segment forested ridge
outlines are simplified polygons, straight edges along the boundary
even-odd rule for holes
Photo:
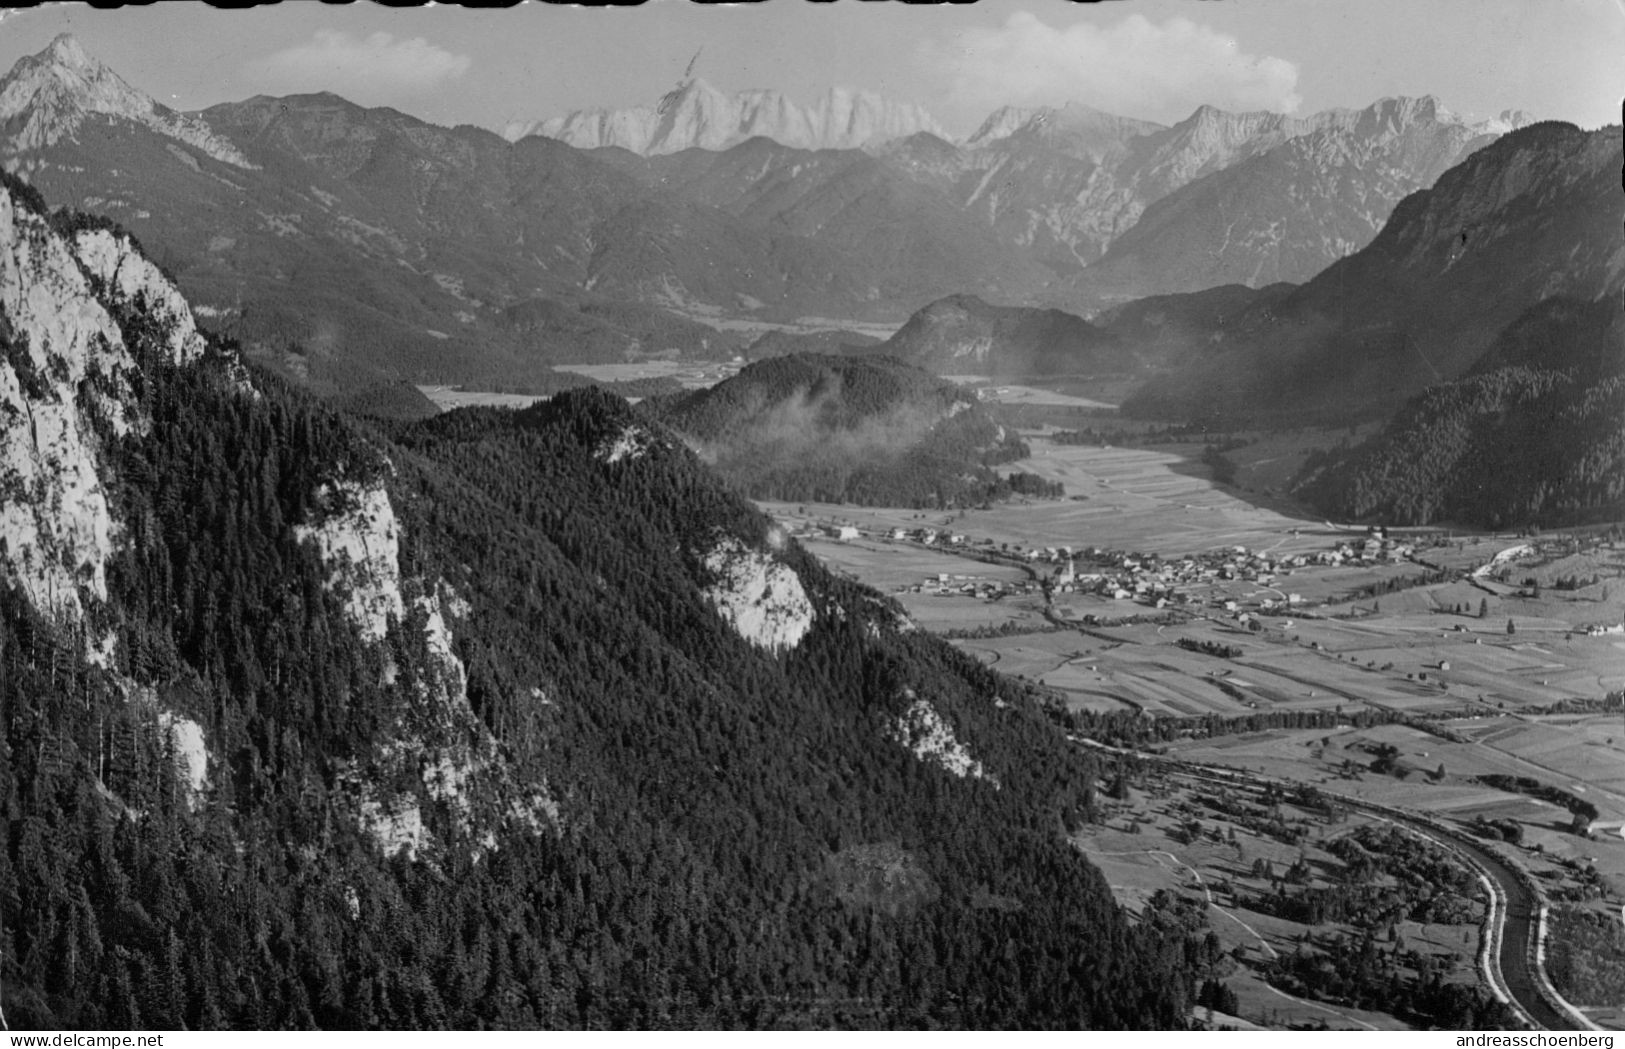
[[[1300,474],[1297,491],[1327,514],[1353,519],[1379,518],[1401,525],[1447,520],[1493,528],[1586,523],[1625,515],[1625,325],[1617,295],[1594,302],[1549,300],[1530,310],[1508,329],[1470,375],[1431,387],[1408,402],[1377,436],[1353,448],[1311,455]]]
[[[137,304],[116,317],[142,368],[135,393],[151,425],[98,435],[110,503],[125,532],[108,567],[108,592],[78,624],[47,620],[8,579],[0,589],[0,989],[13,1028],[542,1027],[1175,1027],[1184,1025],[1200,945],[1127,921],[1103,880],[1063,836],[1091,815],[1096,772],[1017,687],[933,637],[905,632],[887,599],[827,573],[660,427],[600,390],[571,391],[528,411],[465,410],[418,422],[355,423],[217,346],[201,364],[173,365],[152,351],[162,333]],[[346,614],[346,591],[300,533],[336,482],[383,487],[398,519],[404,612],[375,643]],[[764,651],[733,630],[703,596],[716,581],[701,552],[726,535],[792,569],[814,610],[813,627],[789,652]],[[924,698],[989,775],[963,779],[909,751],[894,731],[910,695]],[[442,593],[472,722],[420,685],[443,672],[417,596]],[[365,790],[416,799],[426,832],[417,850],[384,848],[363,817]],[[208,744],[208,776],[196,797],[178,774],[171,717],[195,720]],[[428,789],[419,764],[458,747],[484,755],[453,799]],[[903,866],[906,890],[865,880],[878,855]],[[536,791],[551,798],[550,816],[527,825],[510,813]],[[118,639],[104,667],[86,659],[86,638],[110,631]],[[647,438],[639,454],[617,459],[603,450],[636,429]]]
[[[690,438],[721,474],[753,499],[940,508],[978,505],[1015,496],[1060,497],[1061,486],[1022,471],[1003,475],[993,468],[1029,455],[1027,444],[992,420],[973,393],[894,358],[876,355],[853,357],[799,353],[756,362],[717,386],[674,397],[654,399],[639,407]]]

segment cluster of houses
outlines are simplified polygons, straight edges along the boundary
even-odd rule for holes
[[[1391,538],[1384,527],[1372,526],[1364,536],[1342,541],[1323,551],[1282,555],[1235,546],[1174,559],[1157,555],[1067,546],[1002,546],[994,551],[992,539],[973,541],[959,533],[925,527],[892,527],[871,536],[900,542],[957,547],[973,544],[990,554],[1035,565],[1054,565],[1054,571],[1029,583],[1007,583],[970,576],[942,574],[903,588],[915,592],[974,596],[990,600],[1010,594],[1046,590],[1054,594],[1084,594],[1140,603],[1156,609],[1210,607],[1240,619],[1249,619],[1249,611],[1282,614],[1303,605],[1303,596],[1283,588],[1284,578],[1303,568],[1365,565],[1403,561],[1414,555],[1414,545]],[[854,525],[828,524],[819,529],[828,537],[846,542],[860,539],[866,534]],[[1239,602],[1225,583],[1251,584],[1252,592]]]
[[[897,541],[910,541],[926,545],[949,545],[960,546],[965,544],[967,540],[966,535],[927,528],[910,529],[898,527],[883,533],[884,537]],[[861,538],[863,533],[855,526],[849,525],[829,524],[820,526],[820,531],[828,537],[842,541],[853,541]]]
[[[1340,543],[1331,550],[1317,553],[1312,557],[1312,563],[1331,566],[1358,564],[1392,563],[1410,559],[1415,551],[1414,544],[1399,541],[1390,537],[1385,527],[1378,525],[1369,527],[1364,538]]]
[[[1084,553],[1092,564],[1089,570],[1079,571],[1072,550],[1060,547],[1054,560],[1066,559],[1051,579],[1055,592],[1095,594],[1121,600],[1134,600],[1157,608],[1194,606],[1202,602],[1197,590],[1232,581],[1250,583],[1274,593],[1258,603],[1260,610],[1269,611],[1302,605],[1302,596],[1275,588],[1278,578],[1313,563],[1308,555],[1274,556],[1238,546],[1174,559],[1151,554],[1127,553],[1092,548]],[[1223,595],[1209,598],[1207,604],[1231,613],[1239,613],[1237,600]]]
[[[899,587],[899,591],[908,591],[946,596],[960,595],[991,601],[1013,593],[1023,593],[1035,590],[1034,586],[1026,584],[1015,584],[962,574],[937,573],[934,577],[927,577],[917,584]]]
[[[942,532],[928,528],[922,528],[911,530],[903,528],[894,528],[890,531],[889,538],[899,541],[913,541],[925,545],[934,545],[940,543],[944,545],[961,546],[967,542],[966,536],[960,533]]]

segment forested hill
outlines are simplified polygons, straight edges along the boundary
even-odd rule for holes
[[[73,215],[47,218],[36,196],[9,181],[0,190],[0,711],[0,993],[8,1023],[25,1028],[1011,1026],[1182,1026],[1197,965],[1216,961],[1216,947],[1131,926],[1065,833],[1090,815],[1095,774],[1020,688],[919,631],[881,596],[830,576],[660,427],[600,391],[571,391],[529,412],[467,411],[368,429],[256,370],[196,326],[168,279],[121,232]]]
[[[795,354],[753,363],[733,377],[706,390],[645,402],[642,409],[682,433],[719,472],[753,498],[919,507],[949,507],[978,504],[1016,494],[1059,496],[1059,488],[1029,474],[1001,477],[992,467],[1029,455],[1027,446],[992,420],[972,392],[890,357]]]
[[[882,351],[940,375],[980,375],[1017,381],[1035,378],[1133,373],[1139,364],[1121,340],[1078,316],[1060,310],[1021,306],[996,306],[970,294],[956,294],[923,306],[881,347]]]
[[[1311,457],[1299,478],[1297,493],[1331,516],[1409,524],[1450,521],[1492,528],[1568,524],[1625,518],[1625,318],[1618,295],[1591,302],[1556,299],[1544,301],[1513,323],[1468,376],[1430,388],[1408,402],[1378,435],[1355,447]]]

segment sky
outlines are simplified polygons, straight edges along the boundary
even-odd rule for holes
[[[722,90],[773,87],[806,104],[832,85],[867,90],[924,106],[951,134],[969,134],[997,106],[1081,103],[1126,116],[1172,124],[1202,104],[1303,114],[1335,107],[1362,107],[1386,96],[1431,94],[1463,117],[1480,120],[1512,108],[1590,128],[1619,122],[1625,90],[1625,0],[1114,0],[1089,4],[1058,0],[992,0],[937,6],[869,0],[778,0],[732,5],[699,5],[686,0],[648,0],[638,8],[573,7],[534,2],[507,9],[468,9],[447,5],[395,10],[367,2],[339,5],[296,0],[247,10],[221,10],[188,1],[106,10],[68,3],[0,13],[0,71],[66,30],[128,81],[176,109],[192,110],[252,96],[328,90],[365,105],[388,105],[439,124],[469,123],[499,130],[509,121],[538,119],[580,108],[650,105],[677,84],[696,53],[695,74]]]

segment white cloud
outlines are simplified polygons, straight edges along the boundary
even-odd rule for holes
[[[1158,24],[1136,13],[1106,27],[1084,22],[1057,29],[1022,11],[1010,16],[1001,27],[968,29],[950,46],[927,42],[920,47],[927,66],[947,75],[949,99],[955,107],[984,114],[997,105],[1053,105],[1074,101],[1110,112],[1170,122],[1183,118],[1203,102],[1232,110],[1294,111],[1300,104],[1297,65],[1281,58],[1246,54],[1234,37],[1181,17]]]
[[[470,64],[470,57],[450,52],[419,37],[400,40],[381,30],[359,39],[341,31],[319,29],[312,40],[248,63],[247,75],[274,93],[327,90],[355,100],[386,100],[394,96],[422,94],[465,72]]]

